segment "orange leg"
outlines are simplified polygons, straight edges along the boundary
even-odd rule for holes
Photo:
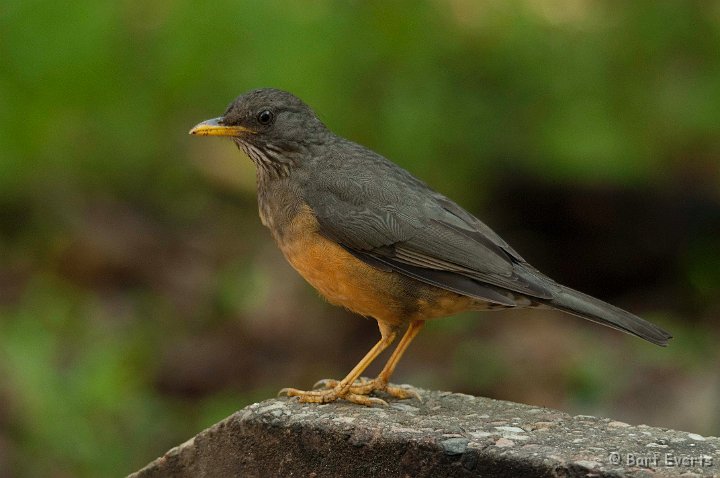
[[[404,335],[377,378],[370,380],[361,379],[359,382],[354,382],[349,388],[350,393],[361,396],[370,394],[372,392],[378,390],[383,391],[396,398],[402,399],[411,398],[420,398],[416,392],[398,387],[388,386],[388,382],[396,367],[399,361],[412,341],[420,331],[424,325],[424,321],[416,320],[411,323]],[[332,380],[324,380],[315,385],[332,389],[336,388],[340,382]]]
[[[333,380],[333,386],[326,390],[322,390],[304,391],[292,388],[285,388],[281,390],[278,395],[297,396],[301,402],[322,403],[327,403],[335,401],[340,398],[356,403],[369,406],[379,404],[386,404],[383,400],[366,396],[367,394],[356,394],[351,390],[352,386],[366,368],[371,364],[373,360],[385,350],[395,339],[397,335],[396,331],[379,323],[381,334],[381,338],[349,373],[345,378],[338,382]]]

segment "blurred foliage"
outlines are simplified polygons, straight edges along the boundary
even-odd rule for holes
[[[287,89],[304,98],[335,131],[387,155],[485,219],[538,266],[562,280],[647,315],[674,331],[678,339],[667,350],[655,349],[617,334],[545,313],[472,314],[432,324],[412,348],[397,375],[420,386],[443,388],[719,434],[718,317],[720,310],[720,3],[713,1],[509,0],[246,2],[219,0],[208,6],[189,1],[119,2],[8,0],[0,8],[0,476],[107,476],[127,473],[246,403],[267,397],[283,386],[307,386],[322,376],[343,374],[374,341],[375,325],[324,305],[285,265],[256,220],[253,167],[228,143],[187,137],[186,130],[201,120],[219,115],[236,94],[262,85]]]

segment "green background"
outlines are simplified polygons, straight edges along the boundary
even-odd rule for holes
[[[558,313],[543,311],[475,313],[431,323],[412,346],[394,376],[397,382],[488,396],[707,434],[720,435],[720,325],[720,3],[715,1],[459,0],[372,2],[92,1],[8,0],[0,6],[0,476],[117,476],[130,472],[246,404],[273,396],[282,386],[309,387],[320,377],[342,377],[377,339],[376,324],[328,305],[287,266],[256,216],[253,165],[226,140],[188,137],[187,131],[199,121],[220,115],[235,96],[251,88],[270,86],[290,90],[308,102],[334,131],[381,152],[482,218],[537,267],[562,282],[625,307],[671,330],[676,337],[667,349]]]

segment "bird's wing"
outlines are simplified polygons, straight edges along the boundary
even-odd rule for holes
[[[387,163],[377,165],[388,170],[350,176],[346,174],[329,174],[321,184],[307,199],[316,214],[322,234],[340,244],[358,258],[374,266],[398,272],[430,284],[466,295],[508,305],[515,305],[503,292],[510,291],[541,299],[553,298],[553,282],[530,266],[498,236],[488,227],[447,198],[431,190],[404,170]]]

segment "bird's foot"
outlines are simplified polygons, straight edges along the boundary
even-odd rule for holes
[[[376,391],[380,391],[398,399],[405,399],[414,398],[422,400],[419,394],[414,389],[388,385],[387,381],[378,378],[372,379],[361,377],[352,384],[349,388],[349,393],[361,396],[366,396]],[[329,379],[324,379],[317,382],[313,387],[314,389],[321,388],[332,390],[340,384],[337,380]]]
[[[381,399],[373,397],[369,397],[367,393],[357,393],[353,392],[353,386],[342,386],[341,382],[332,380],[336,384],[323,390],[302,391],[294,388],[284,388],[278,392],[278,396],[298,397],[299,401],[305,403],[329,403],[341,399],[354,403],[367,406],[373,406],[377,405],[388,406],[387,402]]]

